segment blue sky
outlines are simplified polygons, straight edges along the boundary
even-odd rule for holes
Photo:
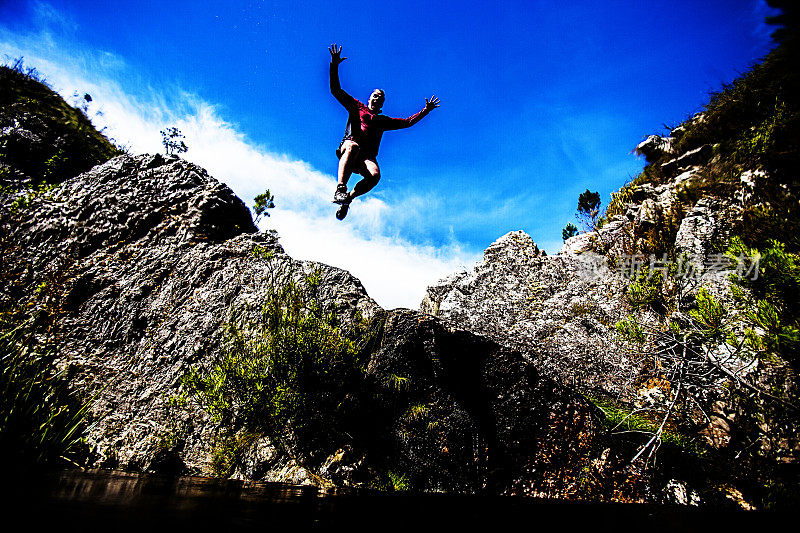
[[[177,124],[186,135],[187,159],[200,163],[248,202],[267,187],[276,193],[276,210],[262,226],[277,228],[286,250],[298,257],[319,260],[352,270],[381,305],[416,307],[426,285],[455,270],[469,268],[489,244],[508,231],[523,229],[550,254],[559,251],[561,228],[574,217],[578,194],[588,188],[600,192],[603,203],[644,165],[630,150],[649,133],[662,133],[700,109],[711,91],[730,81],[767,53],[772,46],[764,17],[771,13],[762,0],[643,2],[639,1],[403,2],[162,2],[57,0],[30,2],[0,0],[0,55],[22,57],[67,98],[75,91],[93,94],[93,122],[135,153],[160,151],[160,128]],[[342,86],[363,101],[376,86],[386,89],[385,114],[405,117],[419,110],[431,93],[441,97],[442,106],[409,130],[386,133],[379,158],[383,177],[375,192],[356,202],[344,222],[335,221],[329,198],[333,192],[337,162],[333,153],[343,132],[347,115],[327,90],[328,44],[343,45]]]

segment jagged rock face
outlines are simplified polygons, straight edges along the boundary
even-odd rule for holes
[[[529,236],[523,232],[512,232],[500,238],[485,251],[484,260],[472,273],[463,272],[455,274],[439,285],[429,288],[420,310],[438,316],[451,316],[447,313],[461,313],[465,308],[465,301],[469,299],[480,308],[471,313],[458,314],[457,318],[466,329],[476,329],[484,333],[493,333],[497,336],[512,330],[516,321],[515,318],[525,306],[525,301],[529,288],[525,278],[518,275],[524,272],[529,264],[536,263],[543,255]],[[475,294],[476,290],[488,290],[493,292],[492,297],[481,298],[479,294]],[[482,322],[487,324],[485,328],[479,327]]]
[[[691,209],[681,221],[675,240],[675,246],[676,252],[685,254],[691,262],[701,265],[712,252],[715,243],[724,242],[730,237],[731,226],[730,222],[741,210],[730,204],[714,198],[701,198]]]
[[[212,242],[221,241],[241,233],[253,233],[257,230],[246,207],[229,188],[209,177],[203,169],[174,157],[157,155],[137,157],[120,156],[79,177],[67,181],[38,201],[29,216],[19,222],[14,231],[23,254],[28,257],[34,270],[41,270],[57,258],[72,257],[82,259],[98,252],[121,249],[134,242],[179,246],[201,241]]]
[[[606,393],[622,399],[635,400],[636,391],[629,388],[637,372],[613,326],[633,312],[625,296],[628,286],[638,273],[623,266],[648,261],[637,248],[637,240],[647,231],[658,232],[668,217],[678,217],[672,247],[677,254],[685,254],[702,278],[693,290],[704,284],[718,298],[730,304],[726,273],[703,272],[704,265],[712,264],[720,244],[726,242],[744,207],[736,200],[752,192],[755,178],[750,171],[742,175],[741,192],[728,199],[706,196],[687,206],[681,204],[680,191],[702,182],[703,167],[691,166],[666,184],[641,184],[632,190],[623,214],[617,215],[595,230],[567,239],[557,256],[542,257],[532,239],[522,232],[512,232],[500,238],[487,249],[484,259],[469,272],[457,273],[429,287],[419,309],[531,355],[541,372],[567,385]],[[660,137],[644,142],[648,146],[669,144]],[[652,316],[640,317],[648,325]]]
[[[739,175],[718,176],[726,162],[714,156],[715,148],[707,144],[682,154],[674,152],[675,142],[655,136],[637,148],[651,160],[672,157],[657,180],[645,173],[641,177],[652,181],[626,186],[617,199],[624,198],[600,227],[568,239],[556,257],[541,257],[532,239],[521,232],[511,232],[491,245],[482,261],[470,271],[457,273],[429,287],[419,309],[525,353],[541,372],[566,385],[599,397],[610,396],[636,409],[666,404],[664,393],[647,377],[650,373],[642,356],[661,355],[662,346],[648,343],[645,352],[617,332],[626,333],[625,317],[632,316],[643,331],[655,338],[702,305],[697,296],[701,288],[735,318],[742,302],[736,301],[730,288],[731,263],[722,253],[749,210],[770,205],[760,190],[769,175],[762,170],[737,170]],[[743,379],[761,383],[772,370],[748,356],[727,356],[726,363],[706,368],[691,392],[701,410],[686,415],[699,438],[721,451],[746,430],[750,414],[738,409],[738,398],[728,393]],[[669,281],[659,287],[658,298],[640,299],[654,273]],[[761,435],[780,434],[781,422],[767,421],[758,414]],[[716,355],[723,347],[710,342],[706,358],[713,362],[723,360]]]
[[[232,191],[201,169],[174,156],[121,156],[66,182],[19,214],[9,232],[21,262],[28,265],[26,283],[34,284],[55,269],[67,280],[63,283],[66,312],[58,323],[62,364],[70,366],[77,386],[92,393],[102,389],[93,410],[97,420],[91,431],[90,441],[97,446],[101,463],[141,468],[148,466],[157,452],[156,435],[167,419],[167,401],[191,366],[215,355],[221,336],[221,328],[233,309],[258,302],[269,288],[271,269],[278,263],[305,274],[319,265],[295,261],[285,255],[274,233],[258,233],[246,206]],[[368,317],[379,309],[354,277],[338,269],[323,267],[321,273],[322,296],[330,307],[352,316],[357,310]],[[207,451],[199,443],[211,428],[201,417],[195,439],[187,444],[184,462],[200,471],[207,471]],[[253,253],[256,246],[274,255],[268,262]]]
[[[300,278],[314,270],[319,271],[319,298],[326,311],[336,313],[344,324],[361,318],[383,320],[384,327],[361,384],[340,405],[341,433],[353,436],[349,443],[298,455],[272,445],[267,437],[255,440],[235,475],[247,478],[304,483],[353,484],[388,465],[406,471],[416,488],[470,491],[483,490],[486,486],[499,492],[522,494],[537,490],[560,456],[559,468],[582,468],[589,459],[596,420],[585,401],[540,375],[522,353],[409,310],[384,311],[369,297],[358,280],[341,269],[292,259],[284,253],[274,232],[258,233],[246,206],[232,192],[201,169],[175,156],[121,156],[69,180],[4,220],[7,239],[20,272],[19,285],[32,286],[56,278],[64,306],[55,322],[61,365],[69,368],[73,386],[96,397],[88,442],[97,448],[95,464],[167,472],[210,473],[210,444],[217,426],[202,410],[178,413],[189,433],[167,450],[159,439],[177,416],[168,402],[189,369],[212,364],[220,350],[223,326],[234,310],[255,311],[273,286],[276,268]],[[543,255],[533,246],[520,261],[539,260]],[[42,304],[35,292],[25,296],[32,305]],[[3,287],[4,303],[8,303],[9,287]],[[498,246],[495,253],[505,256],[505,246]],[[315,458],[305,462],[295,458],[301,456]]]
[[[428,288],[420,309],[466,329],[489,337],[497,342],[525,353],[543,373],[567,385],[599,390],[618,395],[633,369],[615,341],[614,323],[623,317],[626,310],[624,303],[610,295],[621,295],[627,285],[626,280],[609,272],[601,257],[593,254],[544,256],[530,237],[522,231],[514,231],[500,238],[487,249],[483,260],[470,271],[455,274]]]

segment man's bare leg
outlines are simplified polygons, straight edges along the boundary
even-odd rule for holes
[[[373,160],[368,159],[363,161],[363,165],[366,170],[364,178],[356,184],[353,190],[349,195],[349,199],[351,200],[368,192],[377,185],[381,176],[378,164]]]
[[[338,173],[338,184],[342,184],[346,186],[353,171],[353,168],[358,161],[359,146],[352,141],[346,140],[341,147],[342,155],[339,160]]]

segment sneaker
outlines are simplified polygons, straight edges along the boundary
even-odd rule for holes
[[[343,203],[336,212],[336,218],[339,220],[343,220],[346,216],[348,212],[350,203]]]
[[[334,197],[333,203],[342,204],[346,203],[348,196],[347,186],[343,184],[338,184]]]

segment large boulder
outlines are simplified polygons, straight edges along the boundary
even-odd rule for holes
[[[582,470],[589,467],[597,444],[598,422],[587,402],[544,376],[519,352],[482,337],[447,325],[436,319],[407,309],[388,312],[380,348],[370,361],[367,372],[380,393],[367,396],[370,403],[355,411],[373,428],[371,438],[381,435],[390,440],[383,454],[419,486],[434,490],[487,491],[506,494],[529,495],[546,493],[574,497]],[[386,386],[386,376],[407,376],[411,378],[407,387],[397,392]]]
[[[634,368],[617,343],[614,324],[626,315],[627,305],[619,296],[624,293],[628,280],[610,269],[602,256],[588,251],[581,253],[568,252],[553,256],[542,255],[530,236],[518,230],[501,237],[486,250],[483,260],[470,270],[452,275],[429,287],[420,307],[421,311],[432,314],[460,327],[488,337],[499,343],[524,353],[542,373],[566,385],[587,390],[596,389],[618,396]],[[574,246],[579,240],[574,238],[567,241],[566,247]]]
[[[223,325],[237,309],[256,308],[273,285],[276,269],[303,275],[319,269],[321,282],[320,293],[326,304],[351,320],[358,314],[369,318],[379,309],[352,275],[339,269],[294,260],[285,254],[274,232],[259,233],[246,206],[229,188],[208,175],[206,171],[175,156],[121,156],[67,181],[4,219],[18,279],[2,287],[4,304],[20,296],[20,288],[49,284],[60,302],[56,324],[61,366],[69,369],[75,386],[89,395],[97,394],[89,438],[98,455],[96,463],[146,469],[160,454],[159,431],[166,431],[170,421],[169,400],[190,368],[212,360],[220,348]],[[188,470],[209,473],[206,439],[212,430],[210,420],[198,413],[195,427],[180,455]],[[32,291],[23,291],[21,298],[47,311],[49,304]]]

